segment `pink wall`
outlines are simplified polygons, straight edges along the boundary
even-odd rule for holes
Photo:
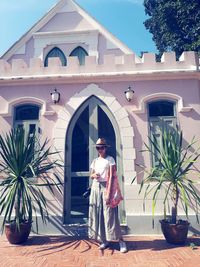
[[[10,63],[11,63],[13,59],[23,59],[25,61],[28,66],[30,62],[30,59],[34,57],[34,40],[32,37],[25,45],[25,54],[15,54],[7,61]]]
[[[140,102],[141,98],[148,95],[156,93],[169,93],[176,94],[182,97],[184,102],[184,106],[188,106],[193,107],[193,110],[185,113],[177,112],[177,117],[184,135],[184,139],[190,142],[194,135],[198,138],[200,137],[200,104],[199,90],[200,88],[197,80],[164,80],[162,81],[134,82],[135,91],[136,105]],[[135,144],[137,163],[142,164],[140,163],[150,166],[150,159],[148,153],[144,153],[138,152],[142,149],[144,149],[144,142],[148,143],[148,137],[147,139],[148,131],[148,117],[147,113],[143,114],[133,114],[133,117],[131,118],[135,132],[134,144]],[[136,170],[139,171],[139,170],[136,166]]]
[[[104,55],[111,54],[118,56],[119,55],[123,55],[124,53],[119,49],[107,49],[107,41],[105,37],[101,34],[99,34],[98,46],[99,56],[99,64],[102,64],[103,63],[103,59]]]
[[[54,16],[45,26],[40,29],[40,32],[59,31],[81,30],[89,30],[94,29],[92,25],[86,21],[83,17],[76,12],[69,12],[65,13],[59,13]]]
[[[155,93],[171,93],[179,95],[183,98],[185,106],[189,106],[193,108],[191,111],[183,113],[178,113],[178,119],[184,134],[184,138],[189,142],[195,134],[199,139],[200,133],[200,101],[199,92],[200,86],[197,80],[165,80],[161,81],[141,81],[110,83],[98,83],[99,87],[115,96],[120,104],[121,105],[126,108],[135,134],[134,139],[134,146],[136,150],[136,163],[144,163],[150,165],[149,154],[142,154],[139,152],[143,147],[144,142],[148,142],[147,136],[148,134],[148,120],[147,113],[143,114],[134,114],[133,109],[137,108],[140,101],[143,97]],[[54,110],[57,112],[64,107],[68,108],[67,103],[71,97],[85,88],[88,84],[51,84],[47,85],[32,85],[8,86],[6,87],[0,86],[1,104],[2,102],[1,110],[5,109],[6,103],[12,101],[16,98],[27,96],[40,98],[41,100],[46,101],[48,110]],[[42,117],[41,122],[41,126],[43,135],[51,139],[54,126],[58,116],[56,115]],[[135,93],[133,102],[129,103],[126,100],[124,96],[124,91],[130,84],[134,86]],[[59,104],[55,105],[51,103],[50,93],[55,86],[61,94],[61,100]],[[7,131],[12,124],[12,118],[4,118],[0,117],[1,127],[0,131],[2,132]]]

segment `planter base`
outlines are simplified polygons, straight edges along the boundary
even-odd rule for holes
[[[5,227],[5,233],[7,238],[9,242],[9,243],[14,244],[20,244],[26,242],[29,236],[31,229],[32,223],[28,222],[25,222],[20,224],[20,229],[18,229],[15,223],[6,224]]]
[[[162,231],[165,238],[168,243],[178,245],[182,245],[186,242],[187,238],[188,231],[189,225],[188,221],[179,220],[177,224],[173,224],[165,220],[161,220],[160,222]]]

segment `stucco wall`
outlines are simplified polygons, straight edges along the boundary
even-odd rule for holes
[[[84,19],[81,15],[76,12],[66,12],[64,13],[59,13],[54,16],[48,23],[39,30],[40,32],[59,31],[67,31],[74,30],[72,31],[89,30],[93,30],[94,28],[91,24]]]
[[[147,112],[143,113],[139,113],[135,112],[139,107],[144,96],[153,95],[159,93],[164,95],[169,94],[169,98],[169,99],[174,100],[170,95],[173,94],[180,96],[183,100],[184,106],[189,106],[193,109],[187,112],[180,112],[177,109],[177,116],[182,130],[183,130],[185,139],[189,141],[195,134],[198,138],[200,131],[200,122],[199,117],[200,113],[199,98],[199,83],[195,80],[165,80],[161,81],[142,81],[110,83],[98,83],[99,88],[111,94],[128,113],[130,121],[134,131],[134,138],[133,136],[134,146],[136,150],[136,159],[137,163],[144,162],[149,165],[149,154],[143,155],[139,152],[142,148],[144,142],[148,142],[147,136],[148,134],[148,117]],[[43,134],[52,140],[52,132],[57,119],[57,115],[61,109],[68,109],[67,104],[71,97],[81,92],[88,84],[52,84],[50,85],[30,85],[0,86],[1,105],[1,111],[4,112],[8,103],[10,103],[17,98],[24,97],[35,97],[46,102],[47,110],[55,111],[55,114],[50,116],[41,116],[41,127],[43,130]],[[133,101],[129,104],[124,97],[124,91],[130,84],[134,84],[134,88],[135,92]],[[55,86],[61,94],[61,99],[60,103],[56,105],[52,104],[50,94]],[[11,117],[1,118],[1,132],[8,128],[12,125],[12,121]],[[150,100],[154,100],[153,96]]]
[[[11,60],[18,59],[23,59],[26,63],[28,66],[30,62],[30,59],[34,57],[34,40],[32,37],[31,39],[27,41],[25,45],[24,45],[22,50],[24,50],[23,52],[25,53],[17,52],[9,58],[8,62],[10,63],[13,61]]]
[[[167,99],[174,100],[177,104],[177,117],[184,134],[185,141],[189,142],[194,135],[199,139],[200,131],[200,84],[198,76],[199,62],[194,53],[190,52],[183,53],[178,62],[174,53],[164,53],[160,62],[156,62],[154,54],[148,53],[144,54],[143,58],[139,58],[126,47],[106,31],[85,13],[69,1],[65,3],[59,2],[55,11],[51,11],[26,35],[9,50],[4,57],[11,65],[4,60],[0,60],[0,133],[5,133],[13,127],[13,110],[16,105],[24,103],[36,103],[41,106],[40,127],[42,131],[42,137],[50,139],[50,145],[60,151],[60,158],[64,163],[65,153],[65,136],[70,120],[77,110],[88,97],[94,95],[103,101],[111,111],[119,127],[122,149],[122,159],[124,182],[124,199],[127,223],[131,233],[150,233],[148,224],[150,220],[152,195],[148,199],[145,212],[143,208],[143,195],[138,196],[139,184],[142,178],[139,174],[137,163],[150,166],[150,157],[148,153],[144,154],[140,153],[144,146],[144,142],[148,142],[148,117],[146,107],[147,101],[158,99]],[[61,62],[56,58],[51,58],[48,68],[43,68],[43,61],[47,54],[54,46],[58,46],[67,57],[75,47],[80,46],[86,49],[89,55],[86,59],[86,66],[79,66],[77,58],[67,58],[69,64],[65,67],[61,67]],[[50,213],[53,219],[52,224],[62,232],[63,194],[56,194],[56,200],[52,198],[49,192],[45,192],[46,196],[49,200]],[[52,103],[50,94],[56,86],[61,95],[61,101],[56,105]],[[124,96],[124,92],[130,84],[135,92],[133,101],[128,103]],[[156,212],[159,217],[162,213],[163,209],[162,205],[163,201],[161,193]],[[59,174],[64,182],[64,171],[60,170]],[[137,181],[131,186],[132,180],[137,174]],[[158,233],[158,219],[154,233]],[[46,227],[43,232],[52,227]]]
[[[111,46],[113,48],[108,49],[108,47],[109,47],[107,42],[108,42],[106,38],[101,34],[99,34],[98,40],[98,44],[99,60],[99,64],[102,64],[104,59],[104,55],[110,55],[108,54],[112,55],[111,54],[118,56],[123,55],[123,53],[120,49],[116,48],[115,48]]]
[[[163,94],[164,96],[173,94],[181,97],[185,106],[191,107],[191,110],[184,112],[178,112],[178,119],[186,141],[190,141],[195,134],[199,138],[200,129],[199,82],[195,80],[164,80],[160,81],[142,81],[116,82],[109,83],[105,82],[98,83],[88,91],[86,88],[90,88],[90,84],[55,84],[51,83],[44,85],[28,85],[0,86],[1,105],[0,112],[5,114],[0,117],[1,126],[0,133],[8,131],[12,126],[13,118],[9,114],[5,115],[8,105],[12,109],[12,104],[18,99],[17,103],[20,103],[20,97],[25,104],[27,99],[36,98],[45,104],[46,115],[41,115],[40,124],[43,137],[47,137],[51,140],[50,145],[56,145],[55,140],[59,133],[67,131],[68,119],[71,115],[62,118],[63,114],[72,114],[80,104],[83,101],[92,94],[98,96],[107,101],[106,96],[112,99],[111,104],[107,106],[111,111],[115,110],[116,119],[118,123],[126,114],[121,108],[125,109],[128,116],[123,119],[125,124],[127,117],[133,130],[131,137],[129,133],[125,139],[126,144],[132,144],[135,151],[131,150],[132,154],[136,153],[136,157],[129,155],[129,148],[125,147],[123,157],[127,159],[122,163],[126,165],[124,175],[124,194],[125,208],[129,226],[130,232],[134,231],[132,227],[135,216],[147,216],[148,221],[150,220],[151,210],[151,195],[147,201],[145,212],[143,209],[143,196],[138,194],[140,178],[139,176],[136,184],[131,185],[131,181],[135,174],[135,168],[138,173],[136,163],[145,163],[148,167],[150,164],[150,159],[148,154],[141,154],[140,151],[143,147],[144,142],[148,142],[147,136],[148,134],[148,119],[147,112],[138,112],[142,104],[142,100],[149,95]],[[50,214],[53,216],[62,216],[63,208],[63,195],[57,194],[55,200],[48,191],[45,195],[49,198]],[[124,96],[124,90],[133,83],[135,92],[133,101],[129,104]],[[50,94],[55,86],[61,94],[61,101],[56,105],[51,102]],[[157,216],[162,214],[162,196],[158,201],[158,205],[156,211]],[[62,141],[63,149],[59,148],[61,151],[61,157],[64,161],[64,141]],[[63,120],[62,126],[59,130],[58,120]],[[61,170],[60,175],[64,181],[64,174]],[[126,131],[126,124],[124,129],[122,125],[122,131]],[[127,131],[129,132],[130,126],[127,126]],[[86,92],[88,96],[82,93]],[[84,100],[80,100],[83,96]],[[117,103],[112,106],[114,102]]]

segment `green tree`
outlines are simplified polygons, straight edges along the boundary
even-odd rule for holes
[[[183,51],[195,51],[200,53],[200,0],[144,0],[144,5],[146,14],[150,17],[144,22],[145,27],[153,34],[153,39],[161,55],[165,51],[175,51],[178,57],[181,55]]]

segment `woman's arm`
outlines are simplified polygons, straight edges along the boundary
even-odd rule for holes
[[[95,170],[93,168],[90,173],[90,178],[93,179],[95,178]]]
[[[95,173],[95,171],[93,168],[90,173],[90,178],[93,179],[98,179],[99,178],[99,174]]]
[[[110,168],[109,172],[109,176],[108,179],[109,179],[107,191],[106,204],[109,204],[110,200],[112,185],[113,179],[113,175],[116,170],[116,165],[111,165]]]
[[[93,179],[97,179],[101,176],[97,173],[96,174],[95,167],[96,159],[94,159],[91,165],[90,178]]]

